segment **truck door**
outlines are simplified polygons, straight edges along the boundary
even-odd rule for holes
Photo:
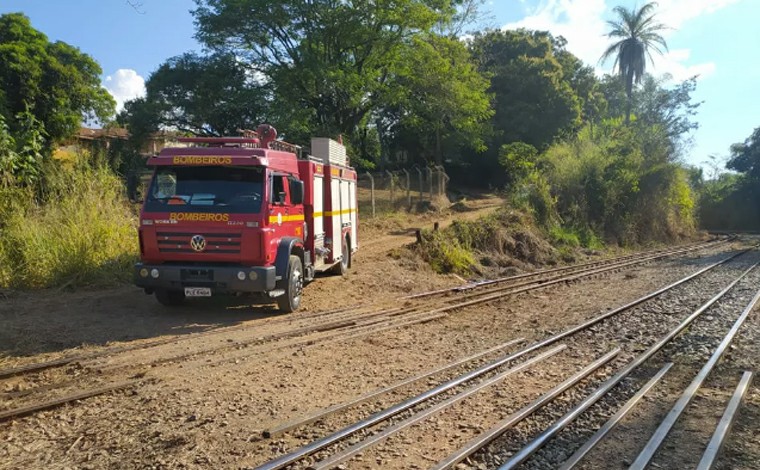
[[[292,186],[298,179],[290,175],[272,173],[270,180],[270,207],[269,222],[279,237],[291,236],[303,239],[304,208],[302,203],[297,204],[293,203],[291,196],[292,192]]]

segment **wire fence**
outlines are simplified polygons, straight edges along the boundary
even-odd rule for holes
[[[358,203],[360,213],[364,216],[369,215],[373,217],[386,213],[412,209],[446,194],[446,188],[450,178],[441,166],[419,168],[415,166],[409,169],[371,173],[360,173],[358,183]]]

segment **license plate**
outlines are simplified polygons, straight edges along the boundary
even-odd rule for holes
[[[211,289],[204,287],[185,287],[184,292],[186,297],[211,297]]]

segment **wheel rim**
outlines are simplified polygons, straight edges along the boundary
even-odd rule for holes
[[[294,269],[291,284],[293,295],[292,297],[294,305],[295,304],[299,303],[302,294],[303,286],[303,280],[302,275],[299,269]]]
[[[348,249],[348,245],[345,238],[342,244],[343,257],[342,255],[341,263],[346,270],[348,267],[348,262],[349,256]]]

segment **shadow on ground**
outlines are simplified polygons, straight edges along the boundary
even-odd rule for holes
[[[168,335],[181,335],[236,325],[241,323],[281,315],[275,306],[252,305],[245,297],[222,296],[208,299],[193,299],[182,306],[169,308],[158,304],[153,296],[145,295],[141,290],[131,286],[123,286],[103,291],[66,293],[53,291],[33,292],[16,292],[6,299],[0,299],[0,358],[25,356],[62,351],[73,348],[105,345],[110,343],[152,338]]]

